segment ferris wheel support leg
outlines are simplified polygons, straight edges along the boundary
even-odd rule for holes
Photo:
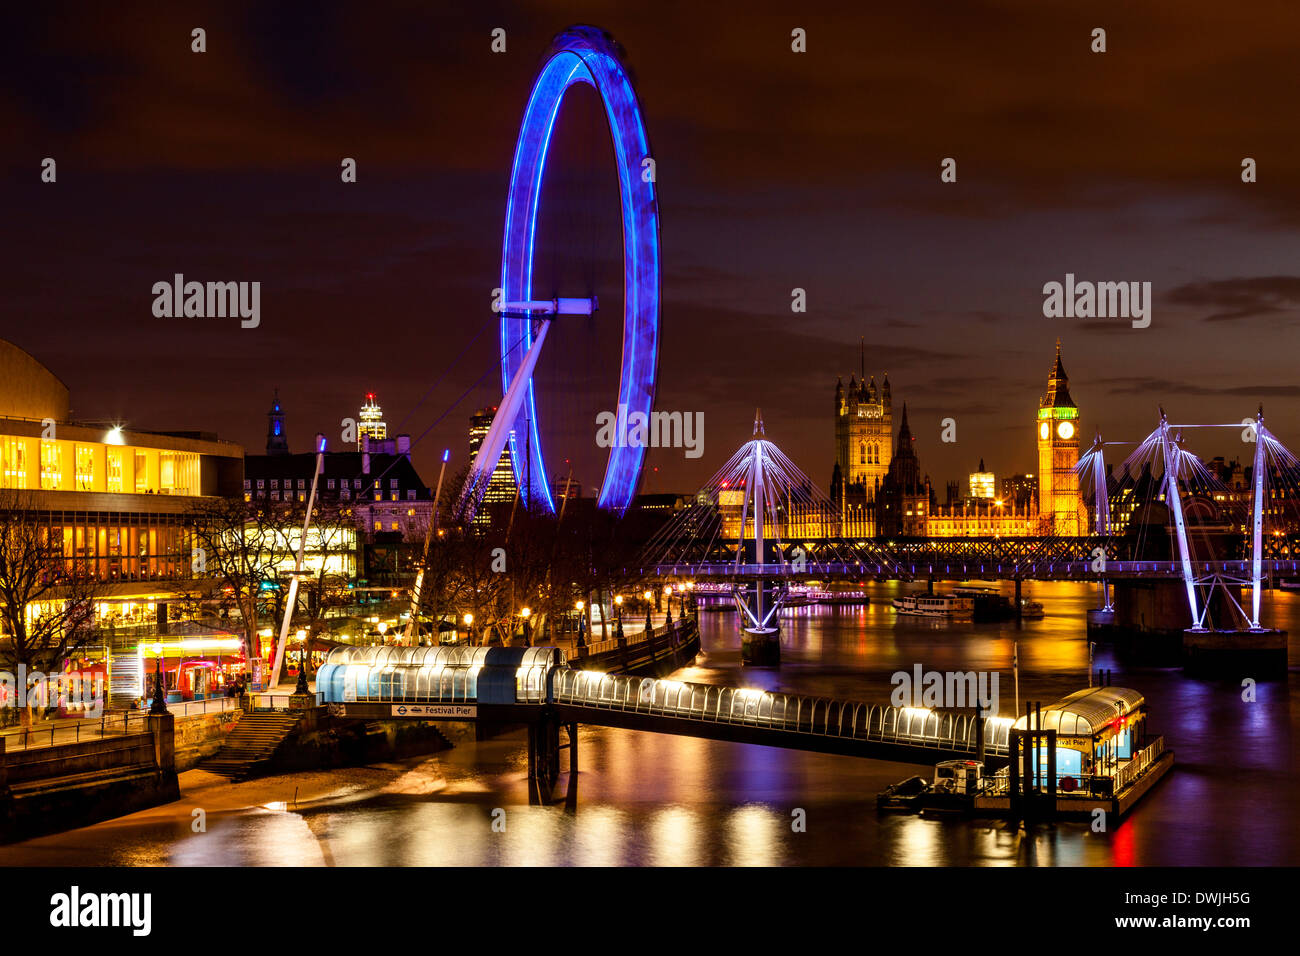
[[[1256,418],[1255,438],[1256,444],[1253,467],[1252,574],[1252,610],[1250,624],[1251,630],[1259,630],[1261,626],[1259,620],[1261,603],[1262,565],[1262,531],[1266,433],[1263,425],[1262,406]]]
[[[494,416],[492,424],[472,465],[462,495],[460,510],[469,515],[473,514],[504,449],[518,414],[523,406],[534,369],[549,327],[549,322],[543,322],[523,362],[512,379]]]

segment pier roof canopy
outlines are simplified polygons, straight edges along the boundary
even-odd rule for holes
[[[316,686],[326,703],[369,702],[415,703],[448,701],[504,704],[544,700],[549,673],[564,663],[563,653],[554,647],[515,647],[457,645],[340,647],[333,650],[317,673]]]
[[[1060,735],[1075,736],[1094,736],[1107,730],[1117,718],[1124,718],[1141,710],[1145,703],[1144,695],[1132,689],[1112,686],[1080,690],[1042,709],[1043,730],[1056,730]],[[1013,726],[1020,729],[1027,727],[1025,717],[1021,716]]]

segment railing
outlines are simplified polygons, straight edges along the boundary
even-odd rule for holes
[[[221,712],[238,709],[239,703],[238,698],[230,697],[213,697],[202,700],[167,704],[168,711],[174,715],[184,717],[213,712]]]
[[[1150,765],[1160,758],[1164,750],[1163,736],[1158,736],[1148,745],[1138,752],[1125,764],[1119,768],[1115,775],[1115,791],[1118,793],[1135,781]]]
[[[1066,773],[1058,771],[1055,791],[1056,795],[1099,796],[1109,796],[1114,788],[1114,778],[1104,775],[1073,773]],[[1010,775],[1008,769],[1004,768],[996,773],[983,778],[983,785],[979,792],[980,796],[1005,796],[1010,794]],[[1037,782],[1031,779],[1027,783],[1023,776],[1020,785],[1023,790],[1026,786],[1042,788],[1046,783],[1047,774],[1045,768],[1040,766]],[[1068,790],[1061,786],[1061,782],[1068,779],[1073,780],[1075,785],[1073,790]]]
[[[147,731],[148,711],[129,711],[106,714],[99,718],[69,718],[52,721],[49,726],[26,729],[12,729],[0,731],[9,749],[24,749],[76,743],[80,741]],[[192,716],[203,713],[238,709],[238,701],[234,699],[218,698],[204,701],[168,705],[169,712],[178,717]]]
[[[561,669],[555,675],[555,700],[561,703],[713,723],[739,725],[827,737],[891,743],[942,750],[975,753],[977,729],[975,715],[878,705],[819,697],[808,697],[666,680],[601,674],[596,672]],[[993,718],[986,721],[986,753],[1006,754],[1010,719]]]
[[[694,623],[692,618],[688,617],[684,619],[679,617],[673,621],[671,627],[663,626],[629,634],[625,634],[623,645],[629,647],[635,646],[649,641],[658,640],[682,631],[684,620]],[[589,656],[616,651],[620,646],[620,641],[617,638],[598,642],[587,642],[585,646]]]
[[[277,695],[258,693],[250,693],[249,697],[251,710],[258,711],[286,711],[290,709],[291,695]],[[322,704],[322,693],[317,693],[313,695],[317,706]]]

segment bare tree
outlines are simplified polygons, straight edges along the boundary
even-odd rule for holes
[[[278,577],[286,562],[291,565],[295,556],[291,531],[295,524],[301,529],[300,513],[289,504],[256,499],[231,498],[200,502],[190,511],[193,522],[195,584],[207,597],[216,599],[238,612],[247,657],[250,661],[261,654],[258,632],[260,619],[264,616],[275,617],[284,600]]]
[[[92,562],[82,555],[65,553],[62,535],[36,507],[32,494],[13,490],[0,490],[0,663],[16,671],[20,665],[30,672],[56,673],[67,656],[86,645],[94,637],[94,607],[105,586]],[[24,711],[24,721],[31,722],[30,709]]]
[[[346,590],[349,578],[347,573],[339,570],[339,564],[346,564],[345,555],[356,553],[357,529],[354,509],[350,504],[318,504],[314,511],[308,540],[311,558],[319,561],[319,566],[300,580],[299,595],[307,601],[307,608],[301,620],[313,634],[328,608],[350,604],[353,598]],[[294,510],[293,517],[300,530],[305,509],[304,505]]]

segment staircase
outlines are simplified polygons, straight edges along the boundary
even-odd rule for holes
[[[198,768],[239,782],[255,775],[264,768],[280,745],[296,728],[301,718],[300,714],[273,712],[247,712],[242,716],[217,753],[199,762]]]

